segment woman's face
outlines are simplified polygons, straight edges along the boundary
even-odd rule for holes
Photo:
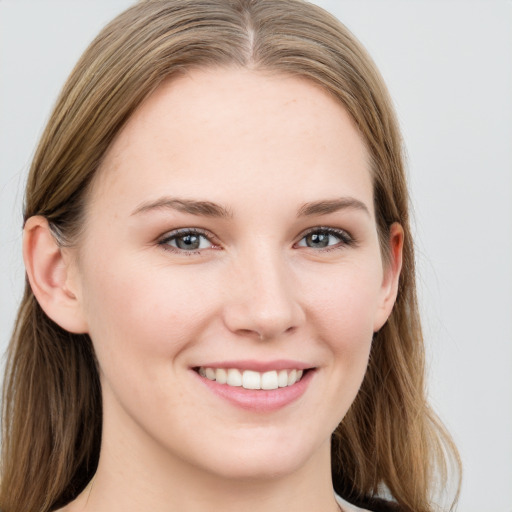
[[[383,267],[376,227],[368,156],[359,134],[344,108],[312,83],[301,79],[246,70],[198,70],[161,86],[132,117],[109,150],[94,183],[76,263],[75,290],[97,354],[104,400],[104,444],[112,453],[137,452],[139,465],[149,453],[159,453],[160,460],[227,477],[282,475],[329,458],[330,435],[350,407],[365,374],[373,333],[383,325],[393,304],[397,269]]]

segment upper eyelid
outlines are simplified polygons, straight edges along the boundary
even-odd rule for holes
[[[321,232],[323,231],[332,234],[346,235],[348,237],[353,240],[354,238],[350,232],[345,229],[332,227],[328,226],[317,226],[305,230],[299,235],[298,240],[300,240],[309,234],[316,232]]]
[[[195,254],[199,254],[206,250],[213,249],[217,249],[221,248],[217,238],[209,231],[199,228],[178,228],[173,230],[168,231],[156,239],[155,243],[165,250],[178,254],[182,254],[190,256]],[[194,234],[205,238],[211,245],[211,247],[205,248],[199,248],[188,251],[177,247],[173,247],[169,242],[178,238],[181,236],[185,236],[189,234]]]
[[[319,225],[321,226],[314,226],[310,228],[305,229],[303,233],[307,233],[315,231],[325,231],[340,232],[344,232],[348,233],[347,230],[330,226]]]
[[[177,228],[169,231],[158,237],[157,242],[162,243],[182,235],[193,234],[197,234],[206,238],[213,245],[220,245],[218,237],[208,230],[202,228],[192,227],[187,227],[183,228]],[[342,239],[348,237],[352,243],[355,241],[351,233],[345,229],[332,227],[333,226],[314,226],[303,231],[299,234],[294,243],[295,244],[311,233],[324,231],[341,237]]]
[[[297,249],[313,250],[316,253],[325,253],[351,247],[358,247],[358,242],[350,232],[345,229],[324,226],[322,227],[317,227],[311,228],[305,231],[299,236],[294,244]],[[302,245],[301,242],[309,235],[316,232],[323,232],[336,237],[340,240],[335,244],[330,245],[318,248],[308,247],[306,244]]]
[[[216,239],[215,235],[209,231],[201,228],[178,228],[166,232],[157,238],[160,241],[167,240],[182,235],[193,234],[197,234],[203,236],[209,240],[213,243],[213,240]]]

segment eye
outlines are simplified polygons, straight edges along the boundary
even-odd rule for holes
[[[347,246],[353,245],[354,241],[352,237],[347,232],[343,230],[331,228],[314,228],[304,235],[303,237],[296,245],[300,247],[306,247],[314,249],[318,249],[341,248]]]
[[[161,246],[168,250],[179,252],[197,253],[202,250],[215,247],[207,234],[197,229],[179,229],[165,235],[158,243]]]

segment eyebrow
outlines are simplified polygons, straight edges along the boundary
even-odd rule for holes
[[[350,197],[342,197],[339,198],[306,203],[298,211],[297,216],[300,217],[318,215],[325,215],[347,209],[353,209],[362,211],[369,215],[371,214],[367,206],[360,200]]]
[[[133,215],[154,210],[167,209],[173,209],[181,212],[188,213],[193,215],[220,218],[230,218],[233,216],[230,210],[210,201],[202,201],[178,198],[164,197],[153,201],[144,203],[135,209],[132,213]]]
[[[232,218],[233,214],[229,209],[213,202],[169,197],[163,197],[153,201],[143,203],[134,210],[131,215],[134,215],[150,211],[164,209],[171,209],[194,215],[218,218]],[[309,202],[300,207],[297,213],[297,217],[304,217],[318,215],[325,215],[346,209],[353,209],[362,211],[370,215],[369,208],[361,201],[351,197],[343,197],[334,199]]]

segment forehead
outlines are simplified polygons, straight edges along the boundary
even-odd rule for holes
[[[174,193],[173,188],[178,187],[180,193],[194,196],[207,194],[209,199],[224,201],[227,187],[239,197],[245,194],[268,194],[269,190],[279,189],[304,200],[316,200],[307,195],[333,195],[332,185],[337,183],[341,195],[371,195],[371,179],[366,149],[356,126],[344,107],[319,86],[303,78],[265,73],[253,70],[230,68],[222,69],[195,70],[178,78],[164,82],[139,108],[129,120],[108,151],[96,179],[96,194],[152,195],[160,188],[161,193]]]

